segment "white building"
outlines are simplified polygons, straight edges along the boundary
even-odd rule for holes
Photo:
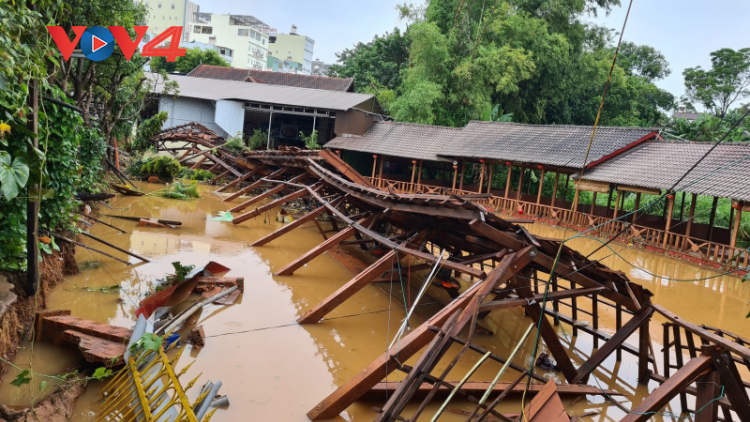
[[[269,51],[269,36],[260,29],[268,26],[253,16],[245,15],[214,14],[210,13],[196,13],[187,38],[191,42],[198,42],[216,46],[222,56],[231,58],[230,62],[232,67],[262,70],[267,70],[267,58]]]
[[[271,33],[271,44],[269,48],[271,51],[271,55],[283,61],[288,59],[293,62],[302,63],[302,73],[308,75],[312,73],[313,50],[315,42],[312,38],[298,34],[296,25],[292,25],[291,30],[289,34],[277,34]]]
[[[164,1],[154,0],[135,0],[150,8],[147,17],[148,33],[150,39],[172,26],[183,26],[182,41],[187,41],[191,23],[195,14],[199,12],[199,6],[191,1],[185,0],[168,0]]]

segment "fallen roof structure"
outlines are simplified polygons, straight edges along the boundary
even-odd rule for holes
[[[300,324],[316,324],[360,290],[390,274],[431,271],[419,292],[428,289],[438,268],[459,274],[455,293],[442,309],[405,335],[403,329],[396,335],[400,340],[307,413],[311,420],[333,419],[353,403],[384,385],[380,382],[396,369],[406,374],[383,407],[376,410],[375,421],[415,421],[443,388],[462,395],[477,406],[466,421],[492,416],[501,420],[569,420],[558,396],[563,389],[569,394],[592,395],[592,387],[585,385],[592,373],[602,374],[602,363],[612,355],[620,362],[623,352],[636,356],[639,384],[655,380],[661,385],[633,410],[628,411],[624,421],[645,421],[679,395],[683,412],[696,412],[696,421],[716,420],[720,410],[726,420],[750,421],[750,399],[737,367],[743,366],[750,370],[749,342],[734,335],[727,339],[708,328],[691,324],[650,301],[651,294],[624,274],[586,257],[556,240],[534,236],[516,221],[503,219],[472,201],[483,196],[393,193],[355,182],[359,176],[347,165],[319,152],[291,148],[279,151],[246,152],[234,162],[246,172],[238,179],[247,186],[224,200],[229,202],[256,189],[262,192],[229,210],[237,213],[255,207],[233,219],[235,225],[294,200],[308,201],[311,211],[252,244],[261,247],[325,213],[329,215],[334,234],[275,273],[279,276],[289,276],[314,258],[354,237],[361,247],[385,250],[373,263],[297,319]],[[478,322],[492,311],[510,308],[524,309],[530,325],[527,335],[534,330],[545,344],[567,383],[558,387],[544,379],[537,370],[512,363],[512,356],[500,356],[473,343]],[[515,381],[499,391],[489,383],[481,399],[476,388],[446,380],[454,366],[469,350],[482,356],[473,369],[492,360],[517,373]],[[555,324],[568,325],[574,337],[582,332],[592,336],[595,350],[578,366],[569,353],[582,354],[560,339]],[[528,393],[536,395],[520,416],[500,414],[495,408],[508,395],[525,382],[532,383]],[[664,369],[660,375],[649,330],[654,312],[666,317]],[[616,332],[612,335],[599,330],[599,310],[604,306],[616,310]],[[423,398],[415,411],[407,414],[406,405],[422,394]],[[591,327],[579,323],[580,313],[591,316]],[[676,350],[677,363],[670,364],[669,348]],[[403,363],[420,352],[420,357],[413,366]],[[452,344],[461,344],[458,354],[447,353]],[[406,256],[418,262],[407,267],[401,262]],[[690,410],[687,395],[695,396],[695,406]],[[637,346],[625,341],[637,333]],[[433,375],[436,367],[448,368]],[[567,313],[560,312],[561,305],[570,309]],[[412,312],[419,300],[420,294],[411,307]],[[689,359],[684,359],[683,350],[689,352]],[[597,394],[612,395],[602,389]]]

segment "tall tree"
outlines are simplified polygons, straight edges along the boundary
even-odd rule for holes
[[[686,93],[689,99],[702,104],[720,118],[724,117],[734,103],[750,95],[750,48],[741,49],[736,51],[728,48],[724,48],[711,53],[712,69],[704,70],[700,66],[685,69],[683,73],[685,81]]]
[[[628,41],[622,43],[618,57],[618,63],[628,74],[642,77],[651,82],[665,78],[671,74],[671,70],[667,61],[662,53],[650,46],[642,45],[637,45]]]

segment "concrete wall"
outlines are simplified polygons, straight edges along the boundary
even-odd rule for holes
[[[245,111],[241,102],[225,100],[220,100],[216,102],[215,119],[216,124],[232,137],[239,133],[242,136],[244,121]]]
[[[159,102],[159,111],[168,111],[168,119],[162,129],[165,129],[186,124],[192,122],[199,123],[214,131],[219,135],[226,138],[228,134],[215,122],[215,106],[209,101],[189,98],[179,97],[175,99],[170,96],[161,96]]]
[[[210,23],[194,23],[190,24],[189,40],[210,44],[231,49],[233,60],[230,66],[237,68],[267,70],[267,60],[269,44],[269,38],[267,34],[259,31],[255,27],[238,25],[230,25],[230,15],[210,14]],[[211,27],[211,34],[202,33],[205,27]],[[195,26],[200,27],[200,32],[195,32]],[[241,30],[248,35],[239,35]]]

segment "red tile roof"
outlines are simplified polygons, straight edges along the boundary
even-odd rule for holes
[[[208,65],[200,65],[189,73],[188,76],[214,79],[244,81],[269,84],[274,85],[281,85],[305,88],[347,92],[353,92],[353,78],[337,78],[297,74],[247,69],[230,68]]]

